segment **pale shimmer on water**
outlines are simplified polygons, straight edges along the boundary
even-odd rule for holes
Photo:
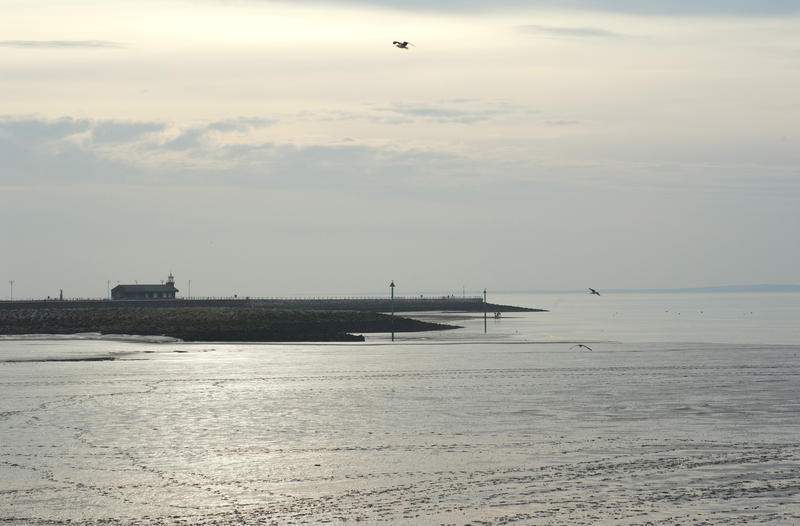
[[[562,295],[490,296],[490,301],[553,309],[548,313],[507,314],[484,325],[483,316],[454,320],[466,328],[445,333],[400,334],[394,344],[383,334],[358,344],[239,345],[67,339],[0,340],[0,524],[27,525],[74,524],[182,524],[217,525],[353,523],[487,525],[514,524],[683,524],[800,524],[800,295]],[[594,350],[571,347],[581,342]]]

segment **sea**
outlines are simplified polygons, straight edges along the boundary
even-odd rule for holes
[[[411,525],[800,525],[800,293],[693,293],[587,294],[489,294],[489,302],[547,309],[543,312],[468,314],[442,312],[414,313],[413,317],[457,325],[462,328],[438,332],[367,335],[364,343],[239,344],[235,343],[185,343],[168,339],[88,334],[63,337],[31,336],[0,339],[0,525],[247,525],[388,524]]]

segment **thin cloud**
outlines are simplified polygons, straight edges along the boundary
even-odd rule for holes
[[[207,144],[209,140],[209,134],[213,132],[218,133],[223,133],[237,132],[244,133],[271,126],[278,122],[277,120],[258,117],[240,117],[212,122],[202,126],[198,126],[182,130],[180,134],[175,138],[164,143],[163,147],[169,150],[183,151],[201,147]]]
[[[41,119],[34,117],[17,118],[9,116],[0,116],[0,137],[5,137],[9,141],[21,144],[40,144],[51,141],[57,141],[89,130],[93,124],[89,119],[75,119],[68,117],[53,120]]]
[[[157,122],[135,122],[65,118],[51,119],[0,117],[0,157],[4,162],[0,175],[0,187],[54,183],[217,185],[235,187],[332,189],[337,191],[413,193],[457,189],[462,196],[470,188],[480,192],[495,191],[510,199],[526,186],[556,180],[591,186],[598,182],[626,184],[634,180],[650,186],[728,188],[733,180],[740,182],[747,191],[759,181],[765,193],[774,193],[788,187],[794,188],[795,155],[785,158],[783,164],[766,164],[758,155],[772,159],[772,151],[742,152],[742,158],[731,159],[728,145],[675,159],[673,151],[643,151],[641,145],[624,159],[605,162],[592,158],[561,163],[449,152],[436,148],[405,147],[401,144],[372,145],[349,141],[339,144],[305,144],[265,142],[257,134],[242,136],[210,132],[213,122],[180,129]],[[551,126],[578,125],[576,121],[539,121]],[[750,171],[755,162],[763,166],[756,178]],[[656,168],[668,160],[676,167]]]
[[[181,132],[179,136],[171,140],[164,143],[163,147],[169,150],[182,151],[198,148],[203,145],[203,140],[206,136],[206,130],[194,128]]]
[[[625,38],[626,35],[615,33],[601,28],[589,27],[558,27],[535,25],[522,25],[517,28],[523,32],[557,36],[595,38]]]
[[[96,123],[92,129],[92,140],[96,143],[112,143],[129,142],[149,133],[162,132],[165,128],[164,123],[150,122],[123,122],[113,121],[103,121]]]
[[[357,4],[396,9],[400,6],[404,9],[446,12],[451,13],[455,11],[474,12],[499,11],[522,8],[625,13],[638,15],[699,16],[729,15],[734,16],[776,16],[800,13],[800,3],[796,0],[604,0],[497,0],[493,2],[487,2],[483,0],[441,0],[434,2],[427,0],[404,0],[401,4],[394,0],[339,0],[341,4]],[[329,1],[321,2],[329,6],[333,2]]]
[[[386,110],[405,116],[415,118],[422,118],[445,122],[452,122],[466,124],[487,120],[498,112],[495,110],[473,110],[421,104],[397,104]]]
[[[410,120],[421,119],[445,123],[466,124],[471,124],[510,114],[535,113],[535,110],[501,101],[481,104],[480,101],[474,101],[467,99],[455,99],[438,104],[418,104],[396,103],[387,107],[378,108],[377,120],[389,123],[399,122],[404,123]]]
[[[118,42],[98,40],[5,40],[0,42],[0,47],[31,49],[63,49],[86,48],[125,48],[124,44]]]
[[[207,130],[221,132],[245,132],[257,129],[265,128],[273,125],[279,122],[275,119],[268,119],[256,117],[238,117],[210,123],[207,127]]]
[[[361,144],[351,140],[339,145],[315,144],[302,146],[289,143],[251,142],[251,137],[232,137],[222,140],[208,131],[219,127],[218,122],[182,129],[176,136],[166,124],[155,122],[131,122],[64,118],[55,120],[48,119],[0,117],[0,158],[4,158],[4,170],[0,171],[0,185],[38,185],[50,183],[152,184],[223,185],[235,187],[346,189],[361,191],[372,189],[377,192],[410,190],[418,187],[441,188],[480,182],[482,171],[472,159],[439,151],[405,150],[390,146],[378,147]],[[232,121],[266,124],[270,120],[257,118],[232,119]]]

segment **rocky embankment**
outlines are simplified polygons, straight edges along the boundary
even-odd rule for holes
[[[72,305],[68,302],[28,302],[4,305],[0,310],[0,335],[42,334],[71,334],[93,332],[112,334],[168,336],[188,341],[364,341],[360,333],[383,332],[409,332],[452,329],[456,326],[431,323],[373,312],[334,310],[282,309],[240,304],[233,306],[194,306],[184,302],[171,304],[142,302],[82,302]]]

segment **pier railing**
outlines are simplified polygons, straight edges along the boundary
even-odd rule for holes
[[[111,307],[140,306],[248,306],[282,308],[294,308],[334,310],[391,310],[392,301],[389,297],[367,296],[328,296],[240,297],[236,296],[222,297],[195,297],[168,299],[115,300],[92,298],[48,299],[20,299],[0,301],[0,309],[41,308],[45,307],[60,308],[94,307],[105,306]],[[394,296],[394,309],[400,311],[413,305],[414,310],[424,310],[426,306],[433,310],[442,310],[450,306],[483,304],[482,296],[467,296],[441,295],[435,296],[417,295],[413,296]]]
[[[158,299],[126,300],[118,300],[106,298],[88,297],[60,298],[19,298],[12,301],[7,299],[0,299],[0,304],[14,304],[35,302],[48,303],[82,302],[129,301],[279,301],[349,301],[353,300],[362,301],[390,301],[390,297],[385,296],[267,296],[263,297],[255,296],[235,296],[202,296],[178,297],[173,300]],[[483,296],[430,295],[419,295],[399,296],[395,295],[393,299],[397,302],[406,301],[427,301],[431,302],[442,301],[454,301],[459,302],[468,301],[483,302]]]

